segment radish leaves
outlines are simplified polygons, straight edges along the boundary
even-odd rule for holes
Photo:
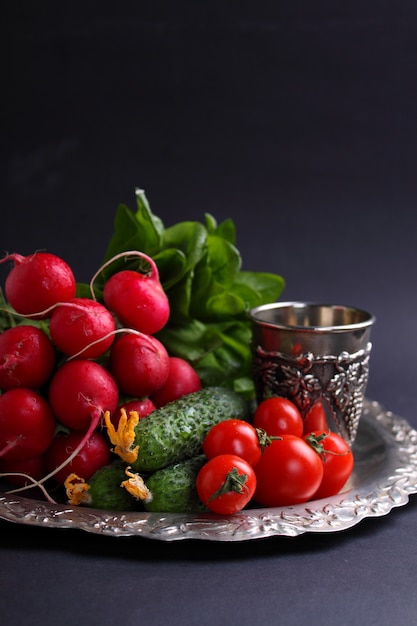
[[[235,244],[236,237],[235,226],[230,218],[218,225],[213,215],[206,214],[204,223],[193,221],[180,222],[166,228],[159,217],[153,214],[143,190],[136,190],[136,212],[123,205],[118,206],[114,224],[114,232],[107,249],[104,261],[122,252],[135,249],[142,251],[153,258],[158,268],[162,285],[169,298],[171,312],[168,324],[156,335],[166,348],[170,355],[183,358],[191,363],[200,376],[204,386],[220,384],[231,387],[251,398],[254,394],[251,373],[251,354],[250,350],[251,328],[247,313],[250,308],[277,300],[284,287],[284,280],[281,276],[270,273],[243,271],[241,255]],[[133,258],[107,267],[96,283],[98,296],[106,279],[120,269],[138,269],[138,260]],[[83,292],[83,285],[78,285],[79,292]]]

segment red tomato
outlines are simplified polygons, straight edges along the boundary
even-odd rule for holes
[[[234,454],[246,460],[250,465],[255,466],[261,457],[262,451],[257,431],[250,423],[237,419],[228,419],[217,424],[210,429],[203,442],[203,451],[208,459],[210,459],[221,454]]]
[[[257,486],[254,498],[261,505],[270,507],[279,506],[288,506],[308,501],[315,494],[321,483],[323,475],[323,464],[318,454],[302,438],[291,435],[282,435],[280,439],[275,439],[264,449],[262,457],[254,469],[257,481]]]
[[[232,514],[244,508],[252,498],[256,487],[256,479],[254,470],[248,462],[236,455],[230,454],[223,454],[210,459],[200,470],[197,476],[196,483],[197,492],[200,499],[210,510],[216,513],[226,515]]]
[[[280,397],[271,397],[262,401],[258,406],[254,413],[253,424],[256,428],[260,428],[266,431],[269,436],[279,436],[285,434],[290,434],[299,437],[303,435],[303,420],[301,414],[296,405],[286,398]]]
[[[317,499],[325,498],[337,494],[347,482],[353,470],[354,464],[354,457],[351,449],[341,436],[334,432],[327,431],[312,433],[305,437],[306,442],[317,450],[317,441],[319,446],[322,446],[318,450],[323,466],[323,477],[320,486],[312,498]]]
[[[304,420],[303,434],[306,435],[314,431],[326,431],[328,428],[326,414],[324,406],[322,401],[318,399],[309,410]]]

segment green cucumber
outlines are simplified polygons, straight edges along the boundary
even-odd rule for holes
[[[133,470],[137,472],[153,472],[162,468],[195,456],[201,453],[202,442],[210,428],[219,422],[230,418],[248,419],[249,414],[247,401],[239,394],[228,388],[216,387],[207,387],[182,397],[158,409],[139,421],[135,428],[135,440],[133,445],[138,447],[138,455],[136,460],[130,463]]]
[[[126,464],[119,460],[116,460],[108,465],[104,466],[95,472],[92,477],[88,480],[89,489],[87,493],[87,500],[83,503],[92,508],[120,511],[126,511],[143,510],[143,504],[132,496],[125,488],[121,487],[121,483],[127,479],[125,472]]]
[[[166,467],[153,473],[145,482],[152,495],[152,500],[143,503],[145,510],[149,512],[183,513],[192,512],[192,513],[203,512],[207,512],[208,510],[201,501],[198,496],[196,488],[196,479],[198,472],[207,460],[203,454]]]

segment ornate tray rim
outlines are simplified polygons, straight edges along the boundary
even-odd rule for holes
[[[77,529],[92,533],[116,537],[137,536],[164,541],[192,539],[212,541],[244,541],[279,536],[295,537],[310,532],[334,532],[348,529],[356,525],[365,518],[385,516],[394,508],[408,504],[410,494],[417,493],[417,431],[405,420],[386,410],[377,402],[365,399],[360,425],[375,433],[375,443],[379,449],[379,459],[375,462],[376,451],[366,462],[373,466],[371,471],[365,471],[363,475],[356,473],[341,494],[325,500],[318,500],[291,507],[247,509],[231,516],[220,516],[213,514],[197,514],[123,513],[63,505],[52,505],[46,502],[0,492],[0,518],[18,524],[56,528]]]

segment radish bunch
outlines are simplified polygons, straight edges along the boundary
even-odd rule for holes
[[[157,266],[151,257],[138,251],[130,251],[111,258],[95,274],[90,284],[91,295],[87,297],[77,294],[77,284],[71,268],[61,259],[53,254],[40,252],[26,257],[16,254],[6,256],[0,262],[10,261],[14,264],[5,281],[5,304],[4,309],[12,322],[0,334],[0,474],[16,485],[13,491],[21,491],[33,486],[41,488],[47,498],[52,499],[45,485],[63,485],[68,475],[74,471],[85,480],[112,459],[112,452],[102,420],[105,411],[109,411],[116,425],[122,409],[138,411],[140,418],[145,417],[156,408],[201,388],[201,380],[192,366],[185,360],[171,355],[155,335],[167,324],[170,313],[169,300],[160,282]],[[111,274],[97,298],[94,286],[95,279],[113,262],[124,257],[138,257],[147,271],[122,270]]]

